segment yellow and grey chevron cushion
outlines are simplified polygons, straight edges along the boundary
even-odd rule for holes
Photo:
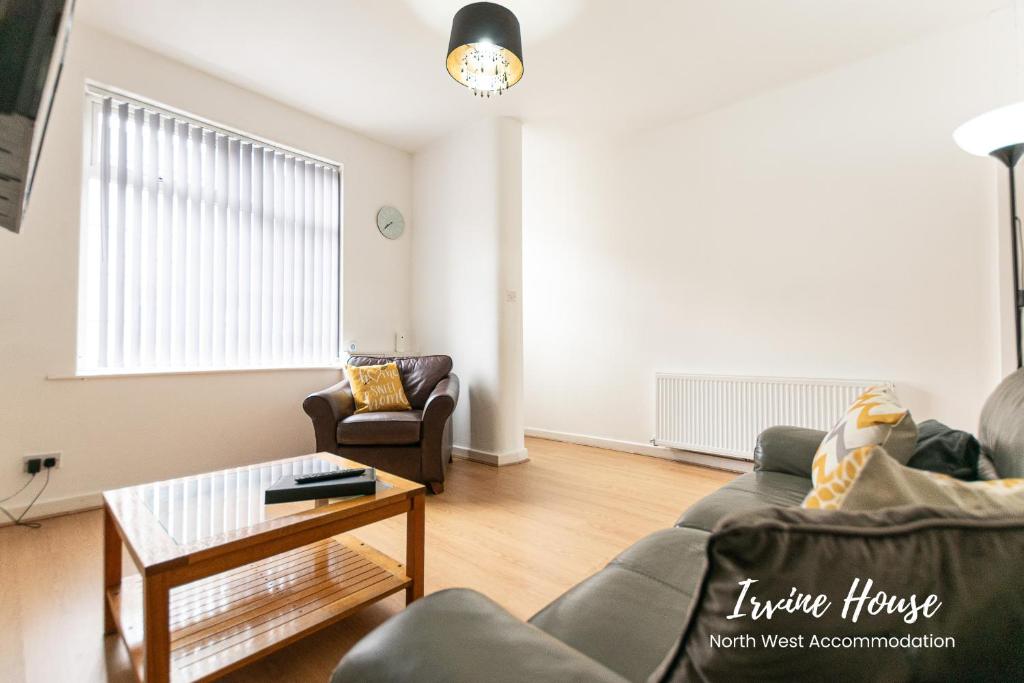
[[[871,446],[857,449],[849,454],[835,470],[825,477],[825,481],[813,489],[804,500],[803,507],[812,509],[866,511],[909,505],[936,507],[950,507],[978,514],[1024,513],[1024,478],[966,482],[941,474],[906,467],[892,458],[881,447]]]
[[[845,457],[836,468],[819,478],[820,480],[808,494],[802,504],[803,508],[833,510],[840,509],[843,500],[852,485],[857,479],[876,446],[867,446],[853,450]]]
[[[826,483],[826,477],[836,470],[845,458],[858,449],[871,446],[882,446],[898,463],[905,464],[912,457],[916,446],[917,428],[907,409],[901,406],[893,390],[885,385],[870,388],[855,400],[847,412],[824,438],[812,462],[812,480],[815,486]]]

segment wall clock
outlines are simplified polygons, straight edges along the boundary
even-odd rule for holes
[[[381,234],[385,237],[392,240],[397,239],[403,234],[405,227],[404,217],[398,209],[390,206],[385,206],[380,208],[377,214],[377,226]]]

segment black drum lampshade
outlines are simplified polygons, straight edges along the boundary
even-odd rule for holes
[[[456,13],[453,20],[446,65],[448,73],[458,82],[471,90],[474,95],[489,97],[493,94],[500,94],[517,83],[522,77],[524,69],[519,20],[511,11],[500,5],[489,2],[478,2],[465,6]]]

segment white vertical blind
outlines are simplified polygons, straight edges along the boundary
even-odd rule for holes
[[[78,370],[80,374],[335,365],[339,360],[341,196],[341,173],[339,167],[128,98],[91,88],[87,92],[89,133],[87,143],[81,277]]]

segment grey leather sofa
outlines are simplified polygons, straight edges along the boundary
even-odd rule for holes
[[[332,683],[369,683],[388,681],[451,682],[490,682],[647,681],[678,642],[692,601],[701,583],[708,534],[724,516],[764,506],[798,506],[810,488],[811,459],[825,433],[792,427],[773,427],[760,435],[755,452],[755,471],[739,477],[685,511],[673,527],[652,534],[627,549],[596,574],[575,586],[524,623],[483,595],[466,589],[443,590],[421,599],[365,637],[340,662],[332,677]],[[988,400],[982,414],[980,438],[984,452],[991,457],[1001,477],[1024,477],[1024,370],[1008,377]]]

